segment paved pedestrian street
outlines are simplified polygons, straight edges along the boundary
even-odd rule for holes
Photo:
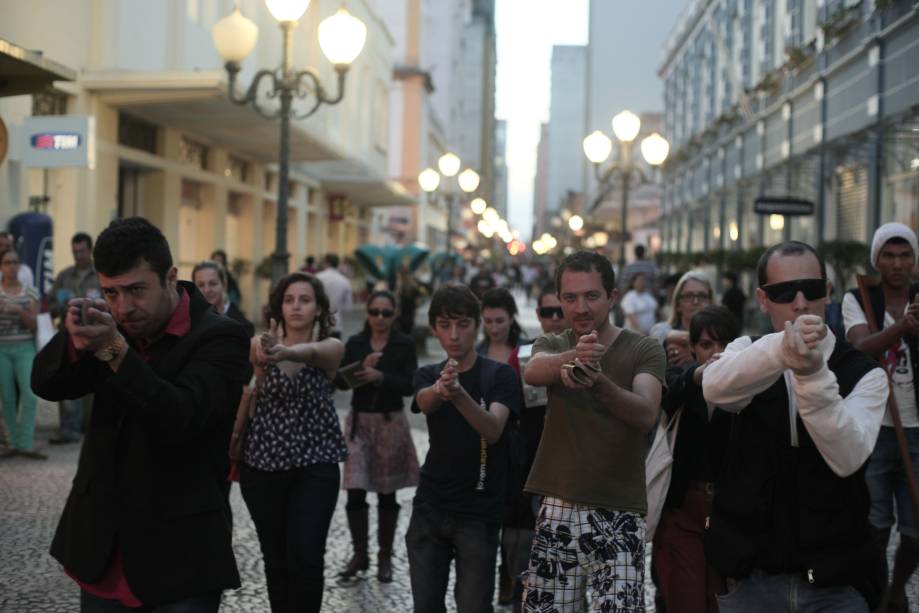
[[[80,448],[75,445],[59,447],[42,445],[53,435],[57,422],[57,405],[40,401],[39,426],[36,436],[40,449],[50,456],[47,462],[19,459],[0,460],[0,613],[78,612],[78,589],[47,552],[76,468]],[[326,557],[326,584],[323,610],[331,612],[407,612],[412,610],[412,602],[404,537],[411,511],[412,488],[398,492],[398,501],[402,506],[394,549],[394,581],[388,585],[376,581],[376,499],[372,494],[367,498],[371,506],[370,568],[361,579],[346,583],[339,582],[336,576],[351,555],[351,544],[344,508],[347,496],[341,492],[328,537]],[[231,497],[234,516],[234,546],[243,586],[224,595],[221,613],[269,612],[264,575],[256,533],[238,488],[234,485]],[[423,461],[428,445],[424,416],[412,414],[410,421],[419,459]],[[525,306],[523,296],[517,296],[521,308],[520,323],[532,337],[538,329],[532,306]],[[421,363],[430,363],[444,358],[434,340],[428,340],[428,355],[420,358]],[[346,318],[345,333],[354,333],[363,322],[359,311]],[[342,421],[349,405],[349,393],[336,394],[336,404]],[[909,585],[910,600],[919,605],[919,580],[914,576]],[[653,588],[648,577],[646,596],[649,611],[653,611]],[[452,577],[447,600],[447,611],[454,611]],[[893,562],[894,542],[888,552],[889,561]],[[496,612],[510,611],[510,607],[500,607],[496,606]],[[426,310],[419,308],[419,323]]]

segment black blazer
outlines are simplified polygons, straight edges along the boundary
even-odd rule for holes
[[[191,329],[182,339],[166,335],[153,345],[150,363],[145,363],[136,351],[130,349],[117,373],[88,353],[71,363],[68,357],[69,334],[61,330],[36,357],[32,372],[32,388],[40,397],[54,401],[95,393],[92,416],[71,490],[51,546],[51,554],[75,577],[90,584],[99,580],[110,563],[116,543],[122,553],[124,573],[134,594],[146,605],[157,605],[241,585],[232,548],[229,510],[213,472],[218,448],[226,455],[226,433],[231,429],[243,382],[249,343],[241,326],[215,313],[192,283],[180,282],[180,287],[190,294]]]
[[[255,334],[255,328],[253,323],[247,319],[236,305],[231,302],[225,314],[225,316],[239,323],[244,327],[245,331],[249,338],[253,337]]]
[[[413,377],[417,366],[417,360],[414,342],[412,338],[393,329],[388,342],[377,365],[377,369],[384,373],[383,381],[379,385],[368,384],[354,389],[352,397],[352,408],[358,412],[391,412],[404,410],[403,397],[414,395]],[[356,361],[361,361],[372,352],[369,333],[362,332],[349,338],[345,347],[345,352],[341,365],[345,366]],[[339,389],[347,389],[347,385],[341,376],[336,376],[335,383]]]

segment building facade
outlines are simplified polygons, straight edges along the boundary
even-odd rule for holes
[[[585,184],[587,164],[581,149],[581,142],[586,134],[587,46],[557,45],[552,48],[550,94],[550,118],[548,124],[546,197],[546,208],[549,215],[558,215],[567,204],[569,192],[582,192]]]
[[[227,99],[226,75],[211,39],[211,27],[234,8],[229,0],[182,0],[150,3],[133,0],[80,0],[64,3],[41,0],[28,4],[14,3],[4,7],[0,36],[72,67],[78,78],[35,94],[0,98],[0,116],[11,130],[11,141],[22,142],[32,120],[39,115],[69,115],[93,119],[94,163],[66,168],[30,168],[20,145],[0,165],[0,224],[42,199],[54,221],[55,269],[70,264],[69,237],[78,230],[98,234],[114,216],[144,215],[159,225],[170,242],[182,276],[215,248],[224,248],[237,267],[247,312],[254,314],[267,295],[268,282],[256,272],[274,248],[277,189],[278,123],[263,119],[252,108],[236,106]],[[292,268],[298,267],[306,255],[347,254],[370,240],[371,207],[413,202],[403,189],[388,178],[389,104],[394,39],[368,0],[349,3],[348,9],[368,26],[367,44],[347,75],[344,101],[302,121],[291,122],[291,171],[288,240]],[[334,71],[319,49],[315,31],[319,22],[339,8],[339,2],[314,0],[298,24],[294,44],[294,65],[316,68],[329,89],[336,87]],[[238,2],[243,13],[259,26],[259,41],[253,53],[243,63],[239,85],[246,88],[257,68],[277,66],[281,51],[281,29],[260,0]]]
[[[832,240],[869,241],[878,224],[899,220],[917,229],[919,204],[919,62],[919,3],[912,0],[871,1],[835,0],[716,0],[691,2],[671,35],[660,74],[665,86],[665,128],[672,147],[665,171],[664,216],[661,223],[664,251],[677,253],[756,248],[789,238],[816,244]],[[761,196],[804,199],[814,203],[813,214],[790,217],[756,214],[753,202]]]

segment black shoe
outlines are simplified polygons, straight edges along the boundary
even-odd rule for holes
[[[47,460],[48,456],[35,450],[18,450],[17,454],[22,457],[35,460]]]
[[[12,458],[19,455],[19,451],[15,448],[11,448],[0,453],[0,459],[5,459]]]
[[[59,437],[49,439],[49,444],[54,445],[65,445],[67,444],[78,443],[80,439],[79,438]]]

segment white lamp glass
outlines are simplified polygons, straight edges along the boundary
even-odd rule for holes
[[[333,15],[323,20],[318,27],[318,37],[321,50],[326,57],[334,66],[349,66],[357,57],[363,49],[367,35],[367,27],[361,20],[351,15],[343,6]]]
[[[464,192],[469,193],[474,192],[480,184],[480,178],[478,173],[472,169],[467,168],[460,173],[458,177],[458,182],[460,187]]]
[[[239,63],[250,54],[257,41],[258,33],[258,27],[254,22],[241,14],[237,7],[231,14],[218,21],[212,29],[212,37],[217,51],[225,61]]]
[[[460,158],[454,154],[448,152],[440,157],[438,161],[438,166],[441,173],[447,177],[455,177],[459,171],[461,164]]]
[[[538,239],[532,243],[532,248],[534,252],[538,255],[542,255],[545,251],[543,242]]]
[[[784,229],[785,223],[784,216],[777,214],[771,214],[769,220],[770,228],[775,231],[779,231]]]
[[[298,21],[309,6],[310,0],[265,0],[266,5],[274,18],[280,22]]]
[[[601,232],[596,232],[593,236],[594,241],[597,247],[603,247],[608,244],[609,236],[607,232],[599,231]]]
[[[731,241],[737,241],[739,237],[739,230],[738,226],[736,222],[730,222],[729,227],[729,236]]]
[[[643,156],[648,163],[653,166],[657,166],[663,163],[668,156],[670,147],[668,141],[656,132],[642,140],[641,145],[641,151]]]
[[[572,215],[568,221],[569,226],[571,230],[576,232],[582,229],[584,225],[584,221],[582,217],[578,215]]]
[[[474,198],[470,203],[470,207],[473,213],[477,215],[482,215],[487,208],[487,204],[485,200],[481,198]]]
[[[640,118],[630,111],[624,110],[612,118],[612,125],[613,131],[616,136],[621,142],[628,143],[633,141],[639,133],[641,125]]]
[[[500,220],[500,216],[496,209],[488,206],[482,215],[485,221],[492,225],[497,224]]]
[[[488,222],[483,219],[478,221],[477,228],[479,233],[486,237],[486,238],[490,238],[494,235],[495,231]]]
[[[440,181],[440,174],[435,170],[431,168],[426,168],[418,175],[418,182],[422,190],[429,193],[434,191],[438,188]]]
[[[612,148],[612,140],[602,132],[598,130],[584,138],[582,144],[584,152],[587,157],[592,163],[597,164],[604,162],[610,155]]]

